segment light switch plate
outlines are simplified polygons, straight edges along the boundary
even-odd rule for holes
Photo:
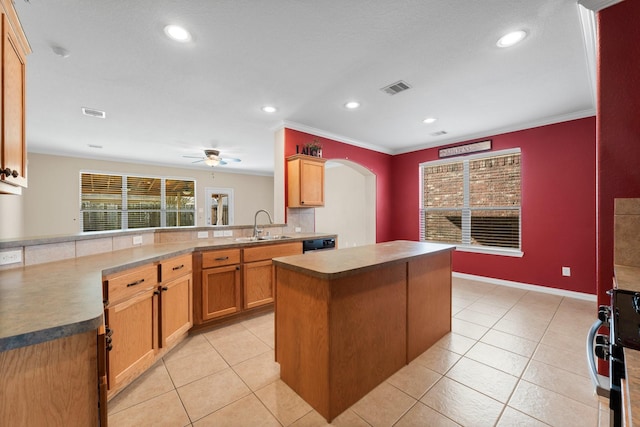
[[[213,233],[213,237],[223,237],[224,235],[222,230],[215,230]]]
[[[209,236],[208,231],[198,231],[197,234],[197,238],[208,238]],[[214,235],[215,237],[215,233],[214,231]]]
[[[571,271],[570,267],[562,267],[562,275],[567,277],[571,276]]]
[[[223,232],[225,237],[229,237],[233,236],[233,234],[232,230],[224,230],[224,232]]]
[[[141,235],[137,235],[139,236],[133,236],[133,245],[141,245],[143,243],[143,239]]]

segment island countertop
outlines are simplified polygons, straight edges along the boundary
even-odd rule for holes
[[[427,254],[455,250],[454,245],[399,240],[379,244],[333,250],[320,251],[299,255],[275,258],[273,260],[274,265],[324,279],[332,279],[351,275],[377,268],[381,265],[397,262],[403,262]]]
[[[194,251],[249,247],[260,245],[299,241],[311,238],[336,237],[332,233],[297,233],[287,239],[271,241],[239,241],[233,238],[218,238],[203,240],[146,245],[122,250],[29,266],[0,270],[0,351],[9,350],[96,329],[103,324],[102,275],[114,273],[149,263],[157,262]]]

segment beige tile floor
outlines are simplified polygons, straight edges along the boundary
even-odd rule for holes
[[[596,303],[547,294],[454,278],[452,331],[430,349],[385,381],[333,421],[334,426],[595,426],[608,426],[608,408],[594,396],[588,375],[584,347],[586,334],[596,315]],[[279,379],[279,365],[274,362],[274,317],[271,313],[188,338],[109,403],[109,423],[111,427],[134,426],[326,426],[326,421],[294,392]]]

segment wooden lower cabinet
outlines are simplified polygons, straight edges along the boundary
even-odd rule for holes
[[[302,254],[302,246],[301,242],[290,242],[278,244],[245,248],[243,251],[243,283],[244,309],[249,309],[271,303],[275,300],[275,273],[272,262],[273,258],[285,256]]]
[[[221,249],[194,253],[194,269],[196,276],[194,283],[194,323],[198,329],[235,317],[247,315],[269,309],[275,301],[275,290],[274,269],[272,263],[274,257],[302,254],[302,242],[263,243],[241,249]]]
[[[193,324],[192,293],[192,276],[190,274],[161,285],[159,306],[160,314],[160,348],[169,348],[176,344],[183,335],[187,333]]]
[[[202,271],[202,316],[203,320],[209,320],[239,312],[242,307],[241,303],[240,284],[241,286],[240,264],[206,269]]]
[[[273,267],[271,259],[249,263],[245,263],[243,267],[244,281],[244,308],[248,309],[273,302],[274,300],[274,292]]]
[[[99,370],[96,340],[97,330],[91,330],[86,332],[33,345],[0,352],[0,424],[20,426],[49,426],[90,427],[99,425],[98,384],[96,380]]]
[[[154,363],[156,326],[154,320],[154,314],[157,306],[156,289],[152,288],[122,302],[109,307],[105,310],[107,327],[112,331],[111,342],[112,347],[107,356],[108,372],[108,390],[118,389],[127,384]]]
[[[108,340],[106,361],[108,397],[111,398],[147,369],[167,351],[187,336],[189,330],[193,324],[192,277],[192,254],[187,254],[156,263],[145,265],[106,276],[103,281],[103,291],[105,303],[105,318]]]

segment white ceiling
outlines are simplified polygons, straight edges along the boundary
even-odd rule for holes
[[[34,152],[198,168],[208,168],[182,156],[199,156],[204,148],[220,148],[224,157],[240,157],[242,162],[218,167],[249,173],[273,173],[273,135],[282,124],[388,153],[400,153],[595,114],[592,75],[576,0],[134,0],[15,0],[16,9],[34,53],[27,58],[27,135],[29,151]],[[182,24],[193,34],[193,41],[185,45],[168,39],[162,29],[168,23]],[[525,29],[530,35],[520,45],[499,50],[495,43],[502,34],[515,29]],[[379,89],[402,79],[413,87],[392,97]],[[106,111],[106,120],[81,115],[81,106]],[[342,105],[353,98],[363,103],[359,110],[346,110]],[[52,53],[52,46],[64,47],[70,54],[66,59]],[[260,110],[264,104],[276,105],[279,111],[269,115]],[[440,120],[428,126],[421,121],[429,115]],[[444,129],[446,136],[430,136]]]

